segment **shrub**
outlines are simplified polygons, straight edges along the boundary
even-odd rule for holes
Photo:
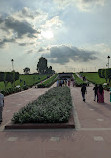
[[[36,87],[41,88],[46,88],[47,86],[47,88],[54,84],[56,82],[57,78],[57,74],[54,75],[42,83],[37,85],[39,86]]]
[[[72,103],[71,99],[70,90],[68,87],[56,87],[54,88],[53,88],[44,94],[40,96],[37,100],[35,100],[32,102],[26,105],[25,107],[21,108],[19,112],[14,114],[12,121],[15,123],[52,123],[67,122],[69,118],[71,109],[72,107]]]
[[[28,88],[28,86],[24,85],[23,88],[23,90],[27,90]]]

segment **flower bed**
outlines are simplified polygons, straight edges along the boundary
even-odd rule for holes
[[[17,123],[23,124],[26,123],[63,123],[68,122],[71,112],[72,106],[72,102],[70,93],[70,89],[67,87],[56,87],[51,89],[43,95],[42,95],[36,100],[28,104],[24,107],[19,110],[19,112],[15,113],[12,119],[12,122],[16,124]]]

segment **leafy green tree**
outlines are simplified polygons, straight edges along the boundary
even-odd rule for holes
[[[39,60],[39,61],[37,65],[37,70],[39,74],[46,74],[47,72],[47,67],[48,69],[47,64],[47,59],[43,57],[42,56]]]
[[[25,74],[29,74],[30,72],[30,68],[27,67],[23,69],[23,70]]]
[[[51,65],[48,69],[47,67],[47,72],[46,70],[47,74],[54,74],[55,72],[56,71],[52,70],[52,66]]]
[[[52,70],[52,66],[48,67],[47,64],[47,59],[42,57],[39,59],[39,61],[37,65],[37,70],[39,74],[54,74],[55,72],[56,71]]]

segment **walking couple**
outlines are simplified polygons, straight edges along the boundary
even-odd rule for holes
[[[97,98],[97,102],[100,103],[104,103],[104,90],[101,84],[98,86],[97,87],[97,83],[93,89],[94,91],[94,102]],[[81,88],[82,97],[84,102],[85,102],[85,94],[87,94],[86,84],[83,83],[83,84]]]
[[[104,90],[101,84],[98,86],[97,83],[93,89],[94,91],[94,101],[98,100],[96,101],[99,103],[104,103]]]

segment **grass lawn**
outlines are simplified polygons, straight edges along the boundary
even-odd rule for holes
[[[97,84],[101,84],[106,83],[106,80],[104,78],[100,78],[98,74],[99,73],[94,72],[96,73],[81,73],[81,75],[86,77],[87,80],[93,83]]]
[[[80,84],[80,87],[83,83],[87,83],[85,82],[81,79],[74,73],[73,75],[75,79],[75,83],[77,87],[77,84],[79,86]]]
[[[24,84],[24,80],[26,84],[28,86],[34,85],[32,84],[38,83],[43,80],[47,78],[47,76],[50,76],[48,75],[42,75],[36,74],[38,75],[20,75],[19,78],[20,79],[15,82],[15,86],[20,85],[22,87]],[[4,84],[3,82],[0,82],[0,89],[3,90],[5,89]],[[11,83],[8,83],[7,88],[7,89],[11,87],[12,87]],[[21,78],[22,82],[20,84],[20,80]]]
[[[77,84],[83,84],[85,82],[82,80],[74,73],[73,75]]]

